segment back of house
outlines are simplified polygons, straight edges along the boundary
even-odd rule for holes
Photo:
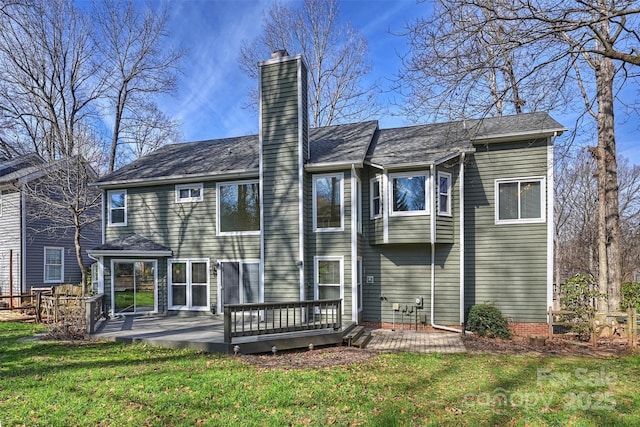
[[[493,303],[522,331],[544,328],[546,308],[551,303],[553,200],[553,139],[566,129],[545,113],[385,129],[372,121],[309,129],[307,107],[307,70],[300,56],[280,51],[260,64],[260,111],[258,135],[168,145],[96,181],[103,195],[103,243],[89,251],[97,263],[98,286],[105,294],[112,314],[159,313],[219,314],[225,304],[342,299],[343,319],[361,324],[391,326],[403,324],[429,328],[460,329],[471,305]]]

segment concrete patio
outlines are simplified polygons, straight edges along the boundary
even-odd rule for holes
[[[224,324],[221,317],[213,316],[121,316],[101,321],[91,339],[125,342],[142,342],[163,347],[176,348],[189,348],[209,352],[230,353],[232,346],[238,345],[242,352],[253,352],[270,351],[274,345],[280,349],[294,348],[288,346],[287,342],[292,339],[312,343],[316,346],[330,345],[329,332],[313,331],[234,338],[231,346],[224,342]],[[434,333],[411,331],[395,331],[376,329],[371,331],[372,338],[365,348],[370,350],[383,352],[450,353],[460,353],[466,351],[460,336],[454,333]]]

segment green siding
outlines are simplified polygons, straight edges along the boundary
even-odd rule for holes
[[[307,189],[305,200],[309,200],[309,207],[306,211],[305,244],[306,257],[305,262],[305,273],[307,288],[306,297],[310,299],[314,296],[315,273],[314,268],[314,256],[330,256],[343,257],[343,279],[344,297],[343,304],[344,320],[351,320],[352,304],[351,231],[351,172],[347,170],[334,172],[343,174],[344,202],[343,210],[344,218],[344,227],[343,231],[314,232],[313,228],[312,191],[312,184],[313,174],[308,174]],[[332,172],[324,172],[320,175]]]
[[[203,182],[203,202],[175,203],[175,185],[132,188],[127,189],[127,227],[106,227],[106,242],[133,233],[137,234],[169,248],[173,251],[173,258],[208,258],[212,267],[217,260],[228,259],[239,260],[260,258],[260,239],[258,235],[233,236],[216,236],[216,182]],[[217,275],[213,272],[210,276],[210,285],[211,305],[217,305]],[[167,277],[166,259],[163,267],[158,269],[159,282],[163,283],[166,288]],[[158,307],[162,312],[167,305]],[[105,278],[105,288],[110,285]],[[166,293],[166,289],[161,290]]]
[[[547,266],[547,222],[531,224],[495,224],[495,179],[541,176],[546,177],[547,169],[547,141],[529,141],[527,142],[478,146],[476,154],[471,157],[467,165],[465,187],[466,192],[465,247],[465,274],[466,288],[465,305],[467,310],[472,304],[494,303],[506,317],[519,322],[544,322],[546,310]],[[547,193],[553,189],[546,188]]]
[[[296,300],[300,300],[300,272],[298,264],[300,260],[300,241],[299,186],[300,152],[305,150],[307,142],[299,140],[299,132],[301,124],[306,135],[306,116],[300,118],[298,106],[303,95],[298,92],[298,80],[302,80],[304,94],[306,90],[306,71],[303,64],[301,75],[297,74],[301,59],[279,61],[269,61],[261,66],[261,139],[263,198],[262,202],[264,251],[263,257],[265,302]]]
[[[400,323],[415,324],[415,298],[423,297],[423,308],[418,311],[419,322],[430,322],[431,272],[431,254],[430,233],[431,215],[411,217],[389,217],[389,244],[383,245],[383,218],[370,220],[369,190],[370,180],[377,171],[369,168],[363,171],[363,191],[364,195],[363,216],[365,220],[363,253],[364,271],[363,297],[364,301],[363,321],[368,322]],[[437,243],[435,247],[435,323],[443,325],[459,325],[459,291],[460,287],[459,244],[447,244]],[[436,215],[437,237],[438,241],[459,241],[459,195],[457,178],[458,166],[446,170],[452,173],[452,217],[440,217]],[[393,303],[397,303],[402,307],[407,306],[414,312],[402,314],[402,310],[394,312]],[[366,283],[366,276],[373,276],[374,283]]]

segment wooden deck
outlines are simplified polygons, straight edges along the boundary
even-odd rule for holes
[[[239,337],[233,339],[231,343],[225,342],[224,323],[222,316],[210,315],[188,316],[166,316],[140,315],[114,317],[101,322],[97,327],[95,333],[91,335],[91,339],[124,342],[142,342],[163,347],[174,348],[188,348],[208,352],[233,354],[237,345],[241,354],[250,354],[271,352],[274,346],[279,350],[287,350],[299,348],[307,348],[311,343],[315,347],[342,344],[343,336],[356,326],[350,322],[345,324],[338,330],[328,329],[290,332],[266,335]]]

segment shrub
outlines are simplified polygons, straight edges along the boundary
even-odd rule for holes
[[[508,328],[507,321],[498,308],[492,305],[486,304],[472,306],[469,312],[467,325],[467,329],[478,334],[480,336],[494,338],[494,337],[507,339],[511,337],[511,333]]]
[[[574,276],[561,286],[560,303],[562,309],[573,313],[564,315],[562,320],[571,323],[572,332],[576,333],[581,340],[589,340],[592,330],[590,319],[595,313],[595,301],[598,299],[606,300],[606,294],[600,293],[598,289],[594,276],[584,274]]]
[[[632,307],[635,307],[637,311],[640,311],[640,282],[624,282],[621,287],[621,297],[622,295],[621,307],[624,311]]]

